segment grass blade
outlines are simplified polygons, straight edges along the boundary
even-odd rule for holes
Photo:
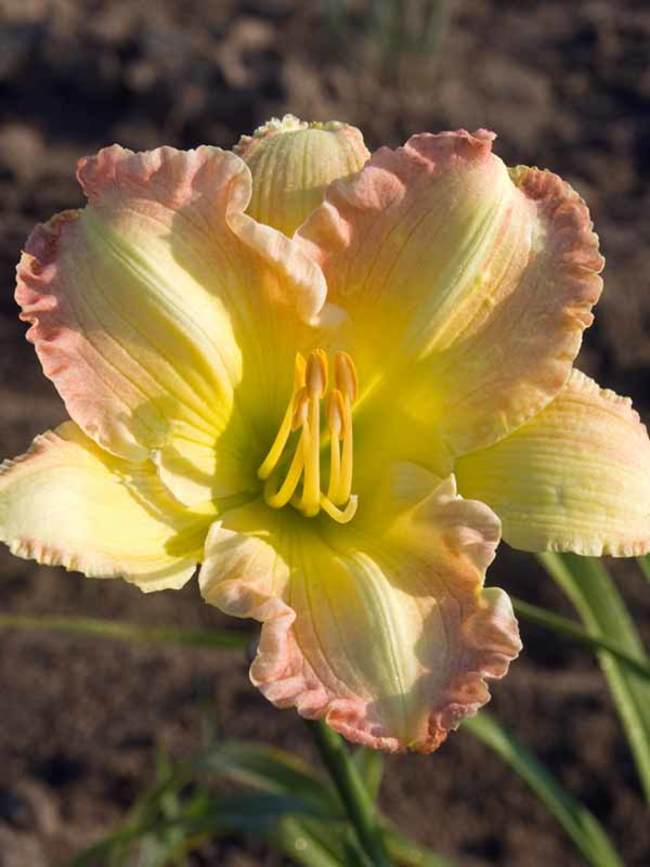
[[[594,636],[608,639],[643,664],[647,664],[648,658],[635,626],[613,581],[600,560],[569,554],[544,553],[538,556],[545,568],[572,601],[588,631]],[[647,679],[607,650],[601,649],[597,654],[628,739],[646,799],[650,802],[650,684]]]
[[[488,713],[482,711],[478,716],[464,720],[462,726],[494,751],[523,779],[565,830],[589,865],[596,867],[622,867],[622,863],[601,825],[591,812],[564,789],[530,750],[512,736]]]
[[[650,554],[645,556],[641,556],[636,559],[642,572],[645,578],[650,582]]]
[[[570,619],[556,613],[511,596],[511,600],[515,611],[521,618],[571,638],[595,650],[605,650],[612,654],[641,676],[650,680],[650,660],[636,657],[626,651],[615,642],[603,635],[595,635],[588,632],[577,623]]]
[[[198,774],[207,774],[227,778],[243,786],[269,793],[293,795],[312,805],[322,817],[333,820],[346,818],[335,791],[318,777],[307,763],[289,753],[266,745],[237,741],[215,744],[201,753],[195,761],[194,766]]]
[[[51,616],[41,617],[17,615],[0,615],[0,628],[65,632],[71,634],[93,635],[98,637],[147,643],[239,650],[245,649],[252,639],[251,634],[242,630],[226,630],[199,628],[155,627],[101,619]]]
[[[304,867],[342,867],[345,863],[343,859],[330,851],[310,829],[316,822],[301,821],[290,816],[282,820],[269,836],[269,840],[274,847],[288,857],[291,861]]]

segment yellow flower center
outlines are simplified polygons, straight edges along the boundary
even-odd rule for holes
[[[357,497],[352,495],[353,443],[351,405],[357,395],[357,377],[353,361],[347,353],[336,352],[333,359],[334,386],[327,395],[326,425],[329,436],[329,477],[326,494],[321,487],[321,401],[326,395],[328,383],[328,357],[322,349],[312,350],[306,361],[299,352],[296,356],[293,391],[283,418],[269,452],[258,470],[258,477],[265,481],[264,496],[267,504],[274,508],[281,508],[289,503],[307,517],[315,516],[322,509],[338,523],[347,523],[352,519],[357,509]],[[293,431],[299,432],[293,455],[282,481],[278,471]],[[302,492],[296,493],[302,479]]]

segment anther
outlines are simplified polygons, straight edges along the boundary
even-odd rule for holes
[[[352,402],[356,400],[358,389],[358,381],[355,366],[349,353],[339,351],[334,355],[334,377],[336,386],[342,393],[346,397]]]
[[[326,354],[323,350],[318,349],[311,352],[308,358],[306,369],[305,382],[310,394],[318,398],[322,397],[327,388],[328,372],[328,362]]]

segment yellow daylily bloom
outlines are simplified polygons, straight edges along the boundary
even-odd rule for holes
[[[492,152],[493,133],[416,134],[399,150],[380,149],[369,159],[359,132],[344,124],[305,124],[288,115],[243,138],[234,153],[207,146],[185,152],[164,148],[138,155],[114,145],[80,162],[78,174],[89,204],[34,229],[18,269],[17,298],[45,372],[65,401],[71,421],[37,439],[27,455],[4,464],[0,478],[0,536],[16,554],[102,576],[122,575],[145,590],[180,587],[200,562],[199,583],[204,599],[236,617],[252,617],[264,624],[250,678],[274,704],[326,722],[352,740],[388,750],[433,751],[462,719],[489,699],[485,679],[503,676],[521,646],[507,594],[482,584],[501,535],[519,548],[627,555],[650,551],[650,443],[630,405],[571,369],[601,287],[601,259],[586,207],[575,192],[552,173],[524,167],[509,170]]]

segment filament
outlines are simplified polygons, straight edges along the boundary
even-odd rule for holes
[[[305,384],[306,363],[302,355],[297,352],[294,369],[294,382],[292,395],[273,443],[263,462],[257,472],[259,478],[263,480],[269,477],[275,468],[281,457],[291,432],[295,409],[294,402],[296,395]]]

